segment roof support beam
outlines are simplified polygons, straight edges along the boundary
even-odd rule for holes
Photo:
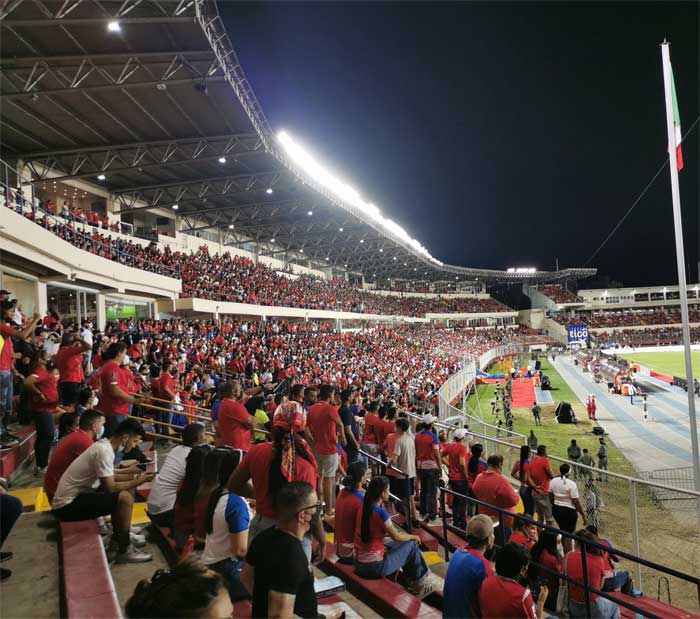
[[[105,26],[115,17],[98,17],[94,18],[50,19],[3,20],[0,24],[0,28],[10,28],[23,27],[27,28],[48,27],[71,26]],[[142,25],[165,24],[191,24],[195,23],[194,17],[187,16],[174,17],[173,16],[161,16],[134,18],[119,18],[120,25]]]

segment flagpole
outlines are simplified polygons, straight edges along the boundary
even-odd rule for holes
[[[672,73],[670,58],[670,44],[665,41],[661,46],[664,83],[668,140],[669,167],[670,171],[678,274],[686,375],[692,454],[692,462],[694,485],[695,489],[700,491],[700,461],[693,381],[691,350],[684,251],[677,159],[677,147],[674,123],[674,111]]]

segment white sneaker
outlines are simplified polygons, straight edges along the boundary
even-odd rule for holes
[[[122,553],[116,553],[113,562],[117,564],[136,563],[150,562],[153,558],[150,553],[142,552],[130,545],[126,551]]]
[[[136,547],[141,548],[146,545],[146,540],[145,536],[136,534],[134,533],[130,533],[130,542]]]
[[[440,579],[433,574],[429,572],[426,576],[415,584],[415,586],[410,587],[410,592],[421,600],[437,590],[441,589]]]

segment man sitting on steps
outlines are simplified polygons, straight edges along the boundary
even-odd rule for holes
[[[107,552],[110,560],[117,563],[132,563],[150,561],[153,555],[137,551],[130,543],[130,529],[134,498],[131,489],[154,479],[154,474],[142,472],[135,466],[114,471],[115,454],[130,451],[139,443],[144,432],[140,423],[132,419],[126,419],[118,426],[111,438],[99,440],[76,458],[61,477],[52,502],[53,513],[62,523],[95,519],[110,514],[114,532]],[[101,491],[94,491],[95,482],[100,482]]]

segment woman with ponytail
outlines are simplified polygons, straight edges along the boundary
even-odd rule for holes
[[[372,479],[367,488],[363,501],[362,509],[358,511],[354,537],[355,571],[362,578],[375,579],[384,577],[394,573],[401,569],[409,582],[409,591],[421,599],[433,592],[436,587],[436,580],[430,572],[420,552],[419,546],[420,538],[395,528],[390,516],[382,506],[389,498],[389,481],[387,477],[380,476]],[[384,540],[386,536],[392,537],[385,547]]]
[[[256,502],[256,513],[250,524],[249,533],[249,546],[257,535],[277,524],[277,518],[274,505],[275,496],[281,488],[293,481],[306,482],[315,488],[317,484],[317,468],[315,459],[309,446],[300,434],[304,430],[303,420],[293,408],[283,409],[279,407],[274,417],[272,433],[272,442],[253,445],[229,479],[228,486],[229,490],[239,495],[254,498]],[[315,517],[311,527],[311,533],[317,542],[312,562],[317,565],[324,557],[326,541],[321,519]],[[312,547],[311,538],[308,534],[302,543],[308,558],[312,558]]]
[[[520,456],[519,460],[515,462],[511,470],[511,476],[518,480],[520,484],[519,494],[523,503],[524,513],[532,517],[534,514],[534,502],[532,494],[532,487],[526,482],[526,473],[530,463],[530,449],[528,445],[522,445],[520,448]]]
[[[336,499],[336,508],[334,524],[334,538],[339,563],[353,564],[354,540],[354,531],[358,512],[362,509],[364,494],[362,487],[367,470],[367,466],[362,462],[357,461],[348,466],[347,475],[342,482],[343,486]]]
[[[482,444],[478,443],[470,445],[471,453],[467,468],[467,474],[469,486],[469,497],[476,498],[472,490],[473,485],[478,475],[485,471],[487,468],[487,463],[481,458],[484,451]],[[475,515],[478,511],[475,504],[470,502],[467,508],[468,514],[471,516]]]
[[[204,564],[221,575],[226,582],[232,602],[248,598],[249,594],[240,581],[240,575],[248,547],[248,531],[251,517],[249,508],[245,500],[236,494],[227,490],[226,485],[230,476],[241,461],[242,451],[219,447],[215,452],[220,452],[218,485],[209,495],[204,521],[206,533],[205,546],[201,559]]]

